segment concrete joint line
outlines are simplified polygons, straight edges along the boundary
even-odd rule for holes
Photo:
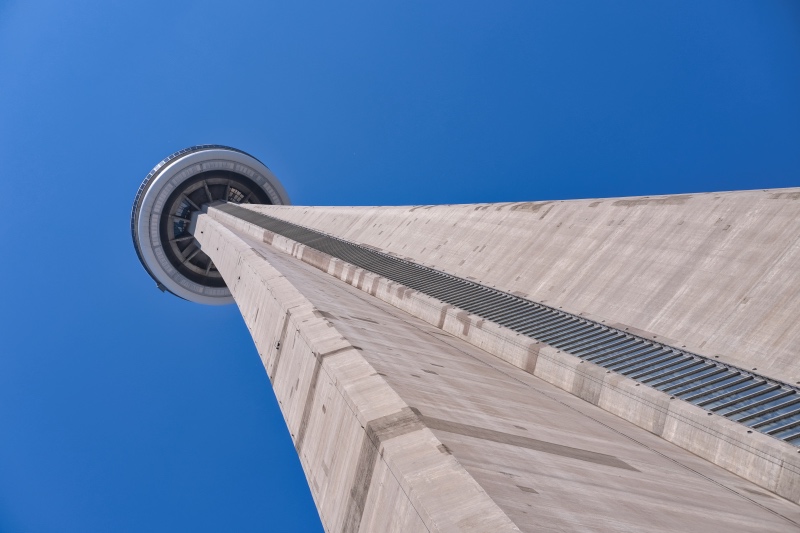
[[[531,438],[446,420],[420,415],[421,422],[430,429],[442,431],[470,437],[523,448],[601,465],[624,469],[639,472],[639,470],[614,456],[571,447]],[[418,410],[412,408],[415,413],[419,414]]]

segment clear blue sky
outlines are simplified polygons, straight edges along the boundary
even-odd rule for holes
[[[267,378],[236,308],[203,308],[160,293],[138,263],[129,236],[129,212],[136,189],[150,168],[168,153],[196,143],[222,143],[249,151],[273,168],[296,204],[409,204],[534,200],[800,186],[800,2],[794,0],[429,2],[161,2],[0,0],[0,280],[0,532],[189,532],[321,531],[319,520]]]

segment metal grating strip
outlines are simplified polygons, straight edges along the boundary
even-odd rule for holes
[[[666,345],[467,280],[328,235],[232,204],[219,204],[217,209],[356,266],[372,272],[522,334],[599,365],[701,407],[793,445],[800,446],[800,397],[798,388],[670,346]]]

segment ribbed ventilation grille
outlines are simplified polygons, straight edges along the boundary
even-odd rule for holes
[[[727,365],[611,327],[426,267],[331,236],[231,204],[224,204],[216,208],[270,231],[367,270],[539,341],[628,377],[796,446],[800,445],[800,395],[794,387]]]

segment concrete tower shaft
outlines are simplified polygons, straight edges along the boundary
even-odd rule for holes
[[[278,201],[242,203],[204,191],[202,169],[178,181],[193,205],[191,230],[199,253],[206,255],[243,315],[273,387],[327,531],[710,531],[800,531],[800,393],[794,383],[791,348],[760,333],[744,348],[723,353],[703,351],[704,346],[737,346],[708,332],[748,336],[746,327],[730,327],[739,298],[725,293],[747,291],[759,328],[794,336],[799,330],[786,318],[795,303],[775,297],[768,313],[770,296],[800,291],[795,256],[799,253],[800,190],[564,202],[372,208],[280,206]],[[179,206],[175,191],[163,193],[164,205]],[[176,214],[168,207],[159,217]]]

